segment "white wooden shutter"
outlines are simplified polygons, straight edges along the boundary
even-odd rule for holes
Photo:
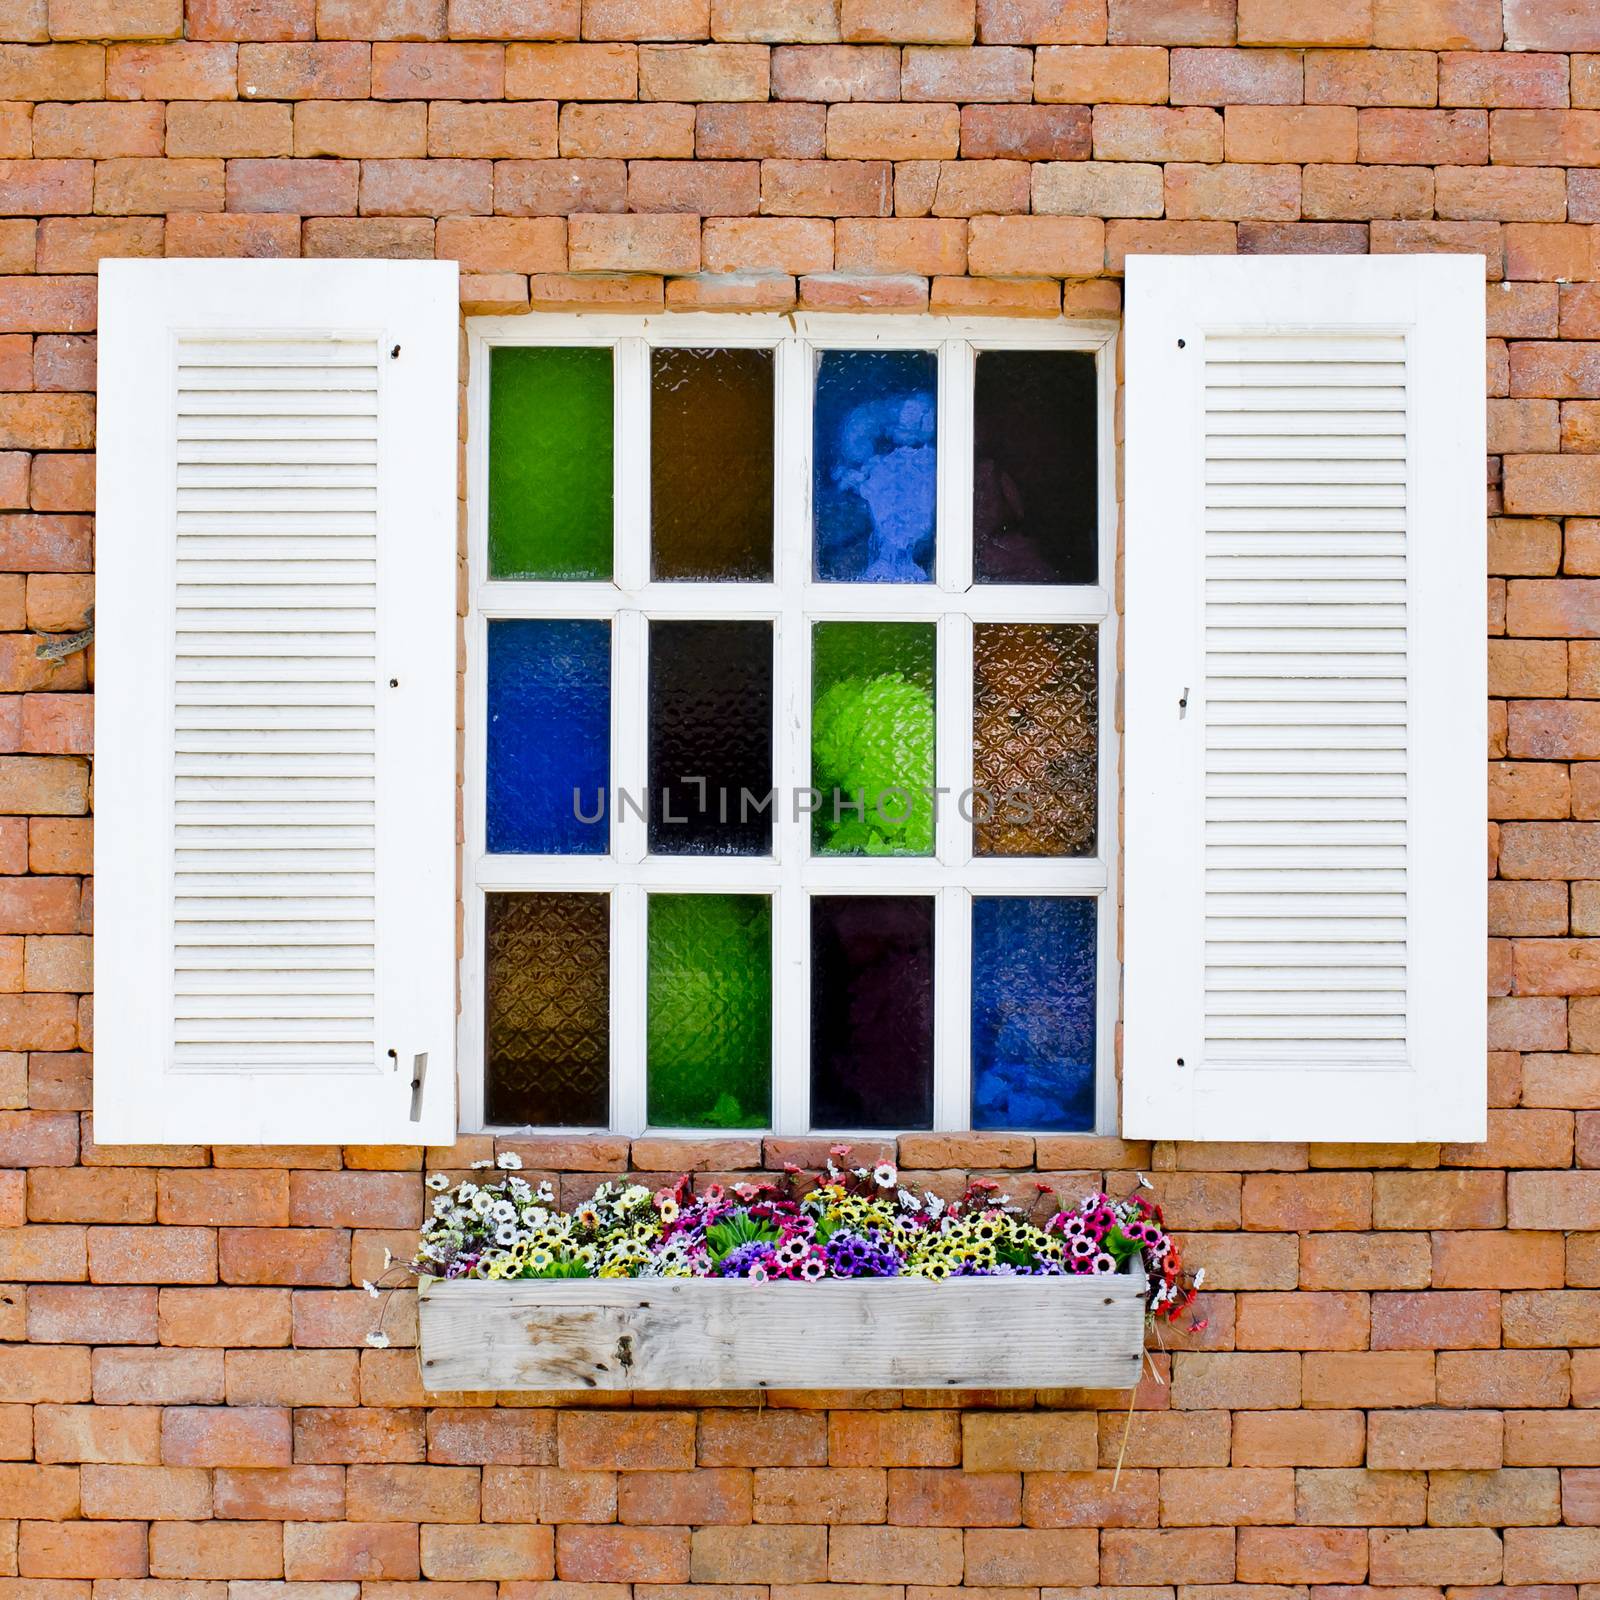
[[[1123,1127],[1128,1136],[1189,1139],[1385,1141],[1482,1139],[1486,1123],[1484,276],[1478,256],[1350,257],[1130,258],[1127,275],[1125,1017]]]
[[[100,271],[96,721],[96,1138],[98,1142],[435,1143],[454,1139],[457,268],[448,262],[113,260]]]

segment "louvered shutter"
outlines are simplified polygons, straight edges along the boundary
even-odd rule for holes
[[[1486,1120],[1484,277],[1478,256],[1130,258],[1127,276],[1125,914],[1123,1130],[1130,1136],[1189,1139],[1387,1141],[1483,1138]]]
[[[403,1143],[454,1139],[457,301],[455,264],[435,261],[105,261],[100,274],[96,696],[96,1140],[101,1143]]]

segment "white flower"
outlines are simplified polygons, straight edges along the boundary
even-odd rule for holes
[[[495,1202],[490,1213],[493,1220],[498,1223],[515,1222],[517,1213],[516,1208],[510,1200],[502,1199]]]
[[[436,1191],[442,1191],[448,1189],[450,1180],[447,1173],[441,1172],[436,1172],[429,1175],[425,1181],[427,1187]]]
[[[363,1279],[361,1283],[362,1288],[371,1298],[380,1298],[380,1292],[376,1285],[369,1280]]]
[[[897,1167],[891,1161],[882,1161],[873,1168],[872,1175],[874,1182],[880,1187],[888,1188],[896,1184],[898,1179]]]
[[[444,1218],[452,1208],[449,1196],[439,1195],[434,1199],[432,1207],[433,1215],[437,1218]]]
[[[497,1244],[504,1247],[510,1247],[518,1241],[518,1230],[513,1222],[504,1222],[497,1228],[494,1237]]]
[[[458,1188],[456,1197],[459,1202],[464,1204],[471,1200],[479,1191],[477,1185],[469,1181],[464,1181]]]
[[[495,1164],[500,1170],[515,1171],[521,1171],[523,1164],[522,1159],[516,1152],[501,1152],[496,1158]]]
[[[1203,1266],[1196,1268],[1192,1276],[1192,1286],[1197,1290],[1201,1287],[1205,1280],[1206,1270]]]
[[[1137,1182],[1140,1187],[1149,1189],[1153,1189],[1153,1184],[1147,1179],[1143,1173],[1136,1173]]]
[[[380,1330],[375,1330],[366,1334],[365,1341],[367,1346],[378,1349],[385,1349],[389,1347],[390,1343],[388,1335]]]
[[[491,1168],[495,1165],[492,1158],[484,1158],[471,1162],[472,1169],[477,1170]]]
[[[488,1191],[480,1190],[473,1195],[471,1203],[471,1209],[473,1213],[480,1217],[486,1216],[494,1209],[495,1199]]]

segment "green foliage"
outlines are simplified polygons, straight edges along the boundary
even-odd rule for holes
[[[831,853],[930,854],[933,847],[933,809],[925,788],[934,781],[934,704],[931,692],[896,671],[866,678],[851,677],[833,684],[818,697],[813,712],[813,778],[823,797],[814,823],[820,841]],[[844,802],[863,800],[866,814],[860,818]],[[833,790],[841,794],[838,821],[834,817]]]
[[[778,1230],[766,1222],[752,1217],[747,1210],[740,1209],[706,1228],[706,1239],[709,1253],[714,1262],[720,1262],[724,1256],[743,1245],[759,1241],[776,1243],[780,1236]]]
[[[586,1279],[592,1276],[589,1266],[580,1259],[556,1260],[542,1271],[526,1275],[543,1279]]]

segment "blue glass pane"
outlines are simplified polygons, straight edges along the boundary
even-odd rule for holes
[[[814,506],[815,576],[822,581],[881,582],[932,582],[934,573],[936,491],[937,355],[926,351],[829,351],[819,355],[814,400]]]
[[[980,897],[973,900],[972,1043],[973,1127],[983,1129],[1090,1130],[1095,1120],[1096,996],[1096,900],[1079,897]]]
[[[609,787],[610,705],[610,630],[607,622],[592,620],[500,620],[488,624],[487,848],[496,853],[605,854],[610,846],[605,796]]]

